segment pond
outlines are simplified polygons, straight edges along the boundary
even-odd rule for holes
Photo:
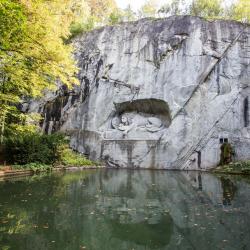
[[[58,173],[29,177],[10,181],[0,182],[0,249],[20,249],[24,250],[53,249],[125,250],[150,249],[199,249],[203,250],[220,249],[250,249],[250,180],[235,176],[217,176],[206,173],[190,172],[135,170],[124,170],[105,169],[66,173]]]

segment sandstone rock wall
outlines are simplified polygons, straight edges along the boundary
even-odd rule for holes
[[[221,143],[228,140],[235,149],[235,160],[250,159],[250,124],[249,120],[250,76],[250,27],[233,21],[217,21],[209,22],[197,17],[183,16],[176,16],[165,19],[156,20],[144,19],[136,22],[101,28],[75,39],[76,55],[80,70],[79,77],[81,85],[70,92],[60,91],[46,103],[34,103],[29,107],[30,111],[39,110],[44,113],[43,129],[48,133],[59,129],[71,135],[71,147],[87,155],[92,159],[104,161],[108,166],[140,168],[189,169],[206,169],[216,166],[220,159],[220,149]]]

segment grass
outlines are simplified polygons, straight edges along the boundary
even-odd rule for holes
[[[233,162],[227,165],[219,166],[215,169],[214,168],[213,172],[218,173],[224,173],[235,174],[250,175],[250,160],[247,161]]]
[[[48,165],[40,163],[28,163],[30,164],[20,165],[12,165],[11,168],[13,170],[32,170],[34,172],[41,172],[50,171],[52,170],[52,166],[50,165]]]

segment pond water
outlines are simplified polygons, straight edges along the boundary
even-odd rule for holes
[[[234,176],[216,176],[206,173],[139,170],[88,170],[88,171],[69,173],[59,173],[41,176],[34,176],[16,180],[0,182],[0,249],[20,249],[24,250],[53,249],[125,250],[148,249],[199,249],[203,250],[226,249],[239,250],[250,249],[250,180]]]

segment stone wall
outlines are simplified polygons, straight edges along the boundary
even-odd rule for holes
[[[189,169],[207,169],[215,166],[219,163],[221,143],[227,140],[232,144],[235,150],[234,160],[250,159],[250,133],[248,104],[250,96],[250,27],[233,21],[217,21],[209,22],[197,17],[183,16],[174,16],[169,18],[156,20],[145,19],[135,22],[106,27],[91,32],[77,38],[74,42],[76,49],[75,55],[80,69],[79,78],[81,85],[70,92],[62,91],[68,98],[56,95],[51,99],[55,106],[38,102],[30,110],[40,109],[45,115],[43,127],[48,133],[59,129],[68,133],[71,137],[71,147],[87,155],[94,160],[104,161],[108,166],[140,168]]]

